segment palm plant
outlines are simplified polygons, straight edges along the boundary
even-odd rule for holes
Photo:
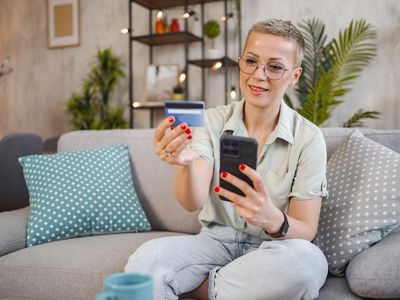
[[[122,67],[121,59],[112,54],[111,49],[108,48],[97,52],[96,61],[92,66],[87,78],[84,81],[82,93],[74,93],[67,103],[67,111],[71,116],[71,124],[76,130],[89,129],[103,129],[126,128],[127,123],[123,116],[123,108],[112,106],[111,101],[111,94],[117,87],[121,78],[125,77]]]
[[[332,116],[331,114],[335,107],[343,102],[342,96],[350,91],[350,87],[359,76],[364,67],[375,57],[377,48],[376,45],[376,33],[373,27],[363,19],[356,21],[352,20],[347,28],[339,33],[338,39],[333,38],[329,43],[326,36],[324,23],[318,19],[306,20],[299,25],[305,40],[305,53],[302,65],[303,73],[295,90],[298,102],[301,105],[295,109],[302,115],[317,125],[321,125]],[[369,118],[374,120],[381,114],[376,111],[365,111],[361,109],[342,125],[346,127],[363,126],[362,120]],[[292,108],[294,107],[293,103],[288,95],[285,95],[285,99]]]

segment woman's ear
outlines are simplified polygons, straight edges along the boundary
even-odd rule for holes
[[[290,86],[294,86],[296,84],[300,77],[302,73],[302,69],[301,67],[297,67],[293,75],[292,81],[290,82]]]

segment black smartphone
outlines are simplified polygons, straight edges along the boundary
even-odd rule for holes
[[[244,164],[254,169],[257,167],[257,160],[258,142],[253,138],[243,137],[223,134],[220,139],[220,173],[225,172],[232,174],[253,186],[253,184],[251,180],[239,170],[239,165]],[[239,189],[231,184],[220,178],[220,187],[221,187],[237,194],[244,196],[244,193]],[[231,201],[221,196],[220,199],[226,201]]]

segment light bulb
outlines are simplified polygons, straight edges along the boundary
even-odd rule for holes
[[[178,80],[181,85],[186,79],[186,75],[183,71],[181,74],[180,72],[179,79]]]
[[[217,62],[213,64],[211,68],[213,69],[211,70],[217,70],[222,67],[222,62],[221,61],[217,61]]]
[[[182,18],[185,19],[189,18],[189,17],[197,15],[196,14],[196,12],[194,10],[190,9],[187,11],[186,11],[182,14]]]
[[[236,99],[237,94],[236,90],[234,86],[232,86],[230,92],[230,97],[232,100]]]
[[[163,11],[162,10],[158,10],[157,14],[157,18],[160,19],[161,19],[163,15]]]
[[[223,21],[227,21],[228,19],[233,17],[233,13],[228,13],[227,15],[221,16],[221,20]]]
[[[122,28],[121,31],[121,33],[125,34],[129,33],[130,29],[129,31],[129,28]]]

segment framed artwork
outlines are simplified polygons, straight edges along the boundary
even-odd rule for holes
[[[79,0],[47,0],[47,17],[48,39],[48,48],[52,48],[76,46],[80,45]]]
[[[173,92],[173,88],[177,85],[178,81],[179,72],[178,65],[168,64],[161,64],[157,65],[150,65],[147,67],[146,82],[146,90],[145,97],[147,101],[163,101],[171,99]]]

